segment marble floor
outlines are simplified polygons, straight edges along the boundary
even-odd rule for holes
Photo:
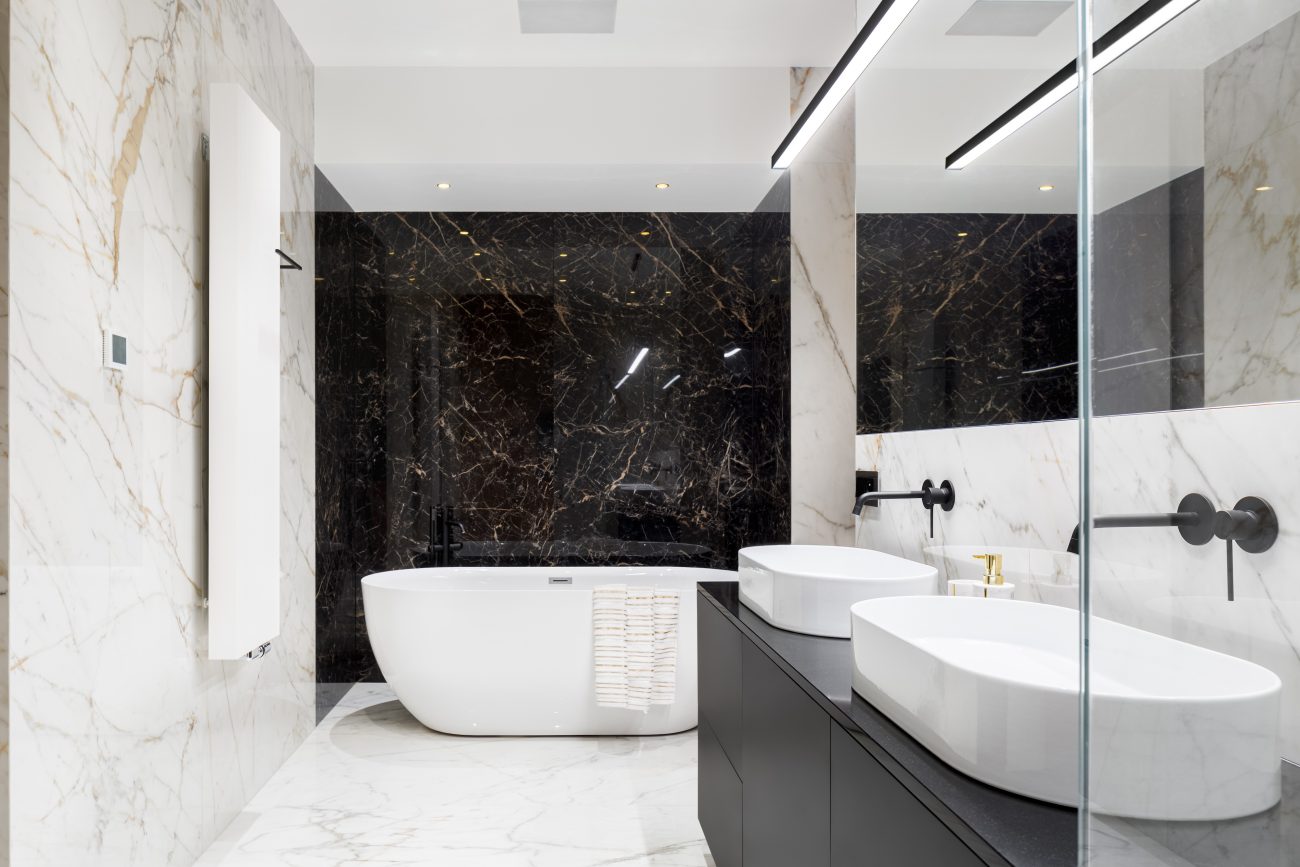
[[[465,738],[437,734],[422,727],[402,707],[385,684],[358,684],[332,709],[306,741],[199,860],[198,867],[347,867],[354,865],[424,865],[438,867],[712,867],[696,817],[696,732],[655,738]]]

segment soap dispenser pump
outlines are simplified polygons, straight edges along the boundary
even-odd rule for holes
[[[952,580],[948,582],[950,596],[973,596],[985,598],[1011,598],[1016,585],[1007,583],[1002,572],[1003,555],[996,553],[973,554],[973,559],[982,562],[984,567],[981,580]]]

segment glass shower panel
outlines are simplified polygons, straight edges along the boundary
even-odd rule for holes
[[[1081,861],[1090,865],[1300,865],[1300,686],[1300,588],[1293,565],[1300,556],[1300,502],[1295,481],[1300,470],[1300,223],[1300,3],[1295,0],[1202,0],[1191,2],[1097,0],[1094,7],[1091,151],[1092,230],[1082,249],[1090,266],[1089,427],[1091,447],[1087,485],[1094,523],[1086,534],[1087,706],[1085,739],[1087,808],[1082,826]],[[1152,32],[1116,59],[1106,49],[1119,33],[1134,35]]]

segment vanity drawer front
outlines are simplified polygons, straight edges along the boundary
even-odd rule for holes
[[[707,721],[738,777],[743,779],[741,723],[741,645],[744,640],[740,630],[703,598],[697,608],[698,638],[697,642],[699,706],[700,719]]]
[[[698,818],[711,854],[717,867],[742,867],[742,785],[707,720],[701,718],[698,729],[699,758],[698,777]]]
[[[744,786],[742,831],[745,867],[829,867],[830,719],[826,712],[752,642],[747,640],[742,645]]]
[[[976,855],[839,725],[831,724],[831,867],[982,867],[986,863]]]

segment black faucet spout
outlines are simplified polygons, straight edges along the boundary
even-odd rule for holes
[[[855,516],[860,516],[864,507],[870,503],[875,503],[883,500],[924,499],[926,491],[904,491],[902,492],[866,492],[857,497],[852,512]]]

